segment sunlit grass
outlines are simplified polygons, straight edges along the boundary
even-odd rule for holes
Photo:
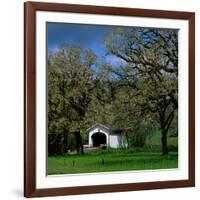
[[[50,156],[48,159],[48,174],[58,174],[79,173],[103,172],[116,171],[139,170],[154,169],[161,169],[178,168],[178,157],[177,153],[171,153],[165,157],[159,153],[139,153],[131,154],[124,154],[120,153],[119,155],[115,153],[110,153],[102,154],[96,153],[81,155],[77,155],[55,156]]]

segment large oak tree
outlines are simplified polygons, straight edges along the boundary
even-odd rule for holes
[[[83,144],[81,134],[81,130],[86,129],[86,114],[88,110],[90,104],[94,96],[93,92],[95,88],[95,81],[96,77],[94,72],[92,68],[96,61],[96,55],[90,50],[84,50],[79,47],[73,46],[63,46],[60,50],[49,55],[48,62],[48,116],[49,122],[48,124],[50,132],[58,132],[59,130],[63,133],[70,132],[74,132],[77,148],[77,153],[81,152],[83,155]]]
[[[150,113],[152,118],[156,120],[160,127],[162,132],[162,150],[163,154],[168,154],[167,134],[176,112],[178,108],[178,100],[177,102],[178,94],[178,31],[176,30],[141,28],[136,27],[132,28],[119,28],[114,32],[107,36],[105,40],[105,44],[108,50],[108,53],[113,55],[121,59],[117,67],[110,66],[110,71],[120,78],[123,82],[125,84],[132,88],[135,92],[134,98],[141,116],[141,117]]]

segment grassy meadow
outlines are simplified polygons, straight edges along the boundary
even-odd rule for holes
[[[108,148],[104,150],[100,150],[96,152],[85,153],[84,155],[73,155],[51,156],[48,157],[48,175],[58,174],[81,173],[104,172],[117,171],[140,170],[163,169],[178,168],[178,137],[168,137],[169,155],[162,155],[161,150],[161,136],[160,132],[156,132],[151,140],[151,145],[148,139],[144,148],[136,148],[118,149],[114,149]]]

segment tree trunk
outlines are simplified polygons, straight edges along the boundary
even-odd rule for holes
[[[171,112],[166,119],[167,120],[163,120],[163,117],[161,117],[161,122],[162,138],[162,151],[163,155],[164,155],[168,154],[168,150],[167,137],[168,131],[174,117],[174,110],[171,111]]]
[[[163,155],[167,155],[168,153],[167,136],[167,131],[169,131],[165,129],[167,128],[162,128],[162,151]]]
[[[81,139],[80,145],[81,151],[82,156],[84,154],[84,150],[82,140],[82,136]],[[81,135],[80,134],[80,136],[81,136]]]
[[[68,141],[68,130],[65,130],[64,135],[64,153],[68,152],[67,151]]]
[[[129,148],[130,146],[130,142],[129,137],[127,131],[125,131],[125,135],[127,143],[127,147],[125,148]]]
[[[82,153],[80,154],[84,154],[83,146],[82,139],[80,132],[81,131],[77,131],[74,133],[75,135],[76,144],[77,154]]]
[[[64,153],[64,135],[65,134],[61,133],[59,139],[60,153],[62,156]]]

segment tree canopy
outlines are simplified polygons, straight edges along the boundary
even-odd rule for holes
[[[132,27],[126,27],[117,29],[106,36],[104,44],[109,54],[119,59],[114,65],[102,58],[98,58],[91,49],[84,49],[80,47],[71,45],[65,45],[57,51],[49,54],[48,59],[48,126],[49,134],[54,133],[74,133],[75,136],[77,152],[83,152],[82,133],[93,124],[99,122],[109,124],[113,127],[123,129],[127,136],[128,144],[138,145],[137,138],[143,138],[144,135],[152,134],[152,130],[158,126],[162,131],[162,154],[168,154],[167,136],[169,128],[173,124],[177,125],[178,93],[178,30],[172,29],[163,29]],[[139,146],[145,144],[140,139]]]
[[[105,44],[108,49],[109,53],[119,57],[123,62],[116,68],[110,67],[109,71],[111,71],[125,81],[127,85],[131,87],[135,92],[134,98],[141,116],[147,115],[151,112],[151,117],[158,123],[162,131],[162,150],[163,154],[168,154],[167,141],[167,132],[174,118],[175,113],[178,108],[178,35],[177,30],[171,30],[153,29],[141,28],[135,27],[137,28],[119,28],[105,39]]]

